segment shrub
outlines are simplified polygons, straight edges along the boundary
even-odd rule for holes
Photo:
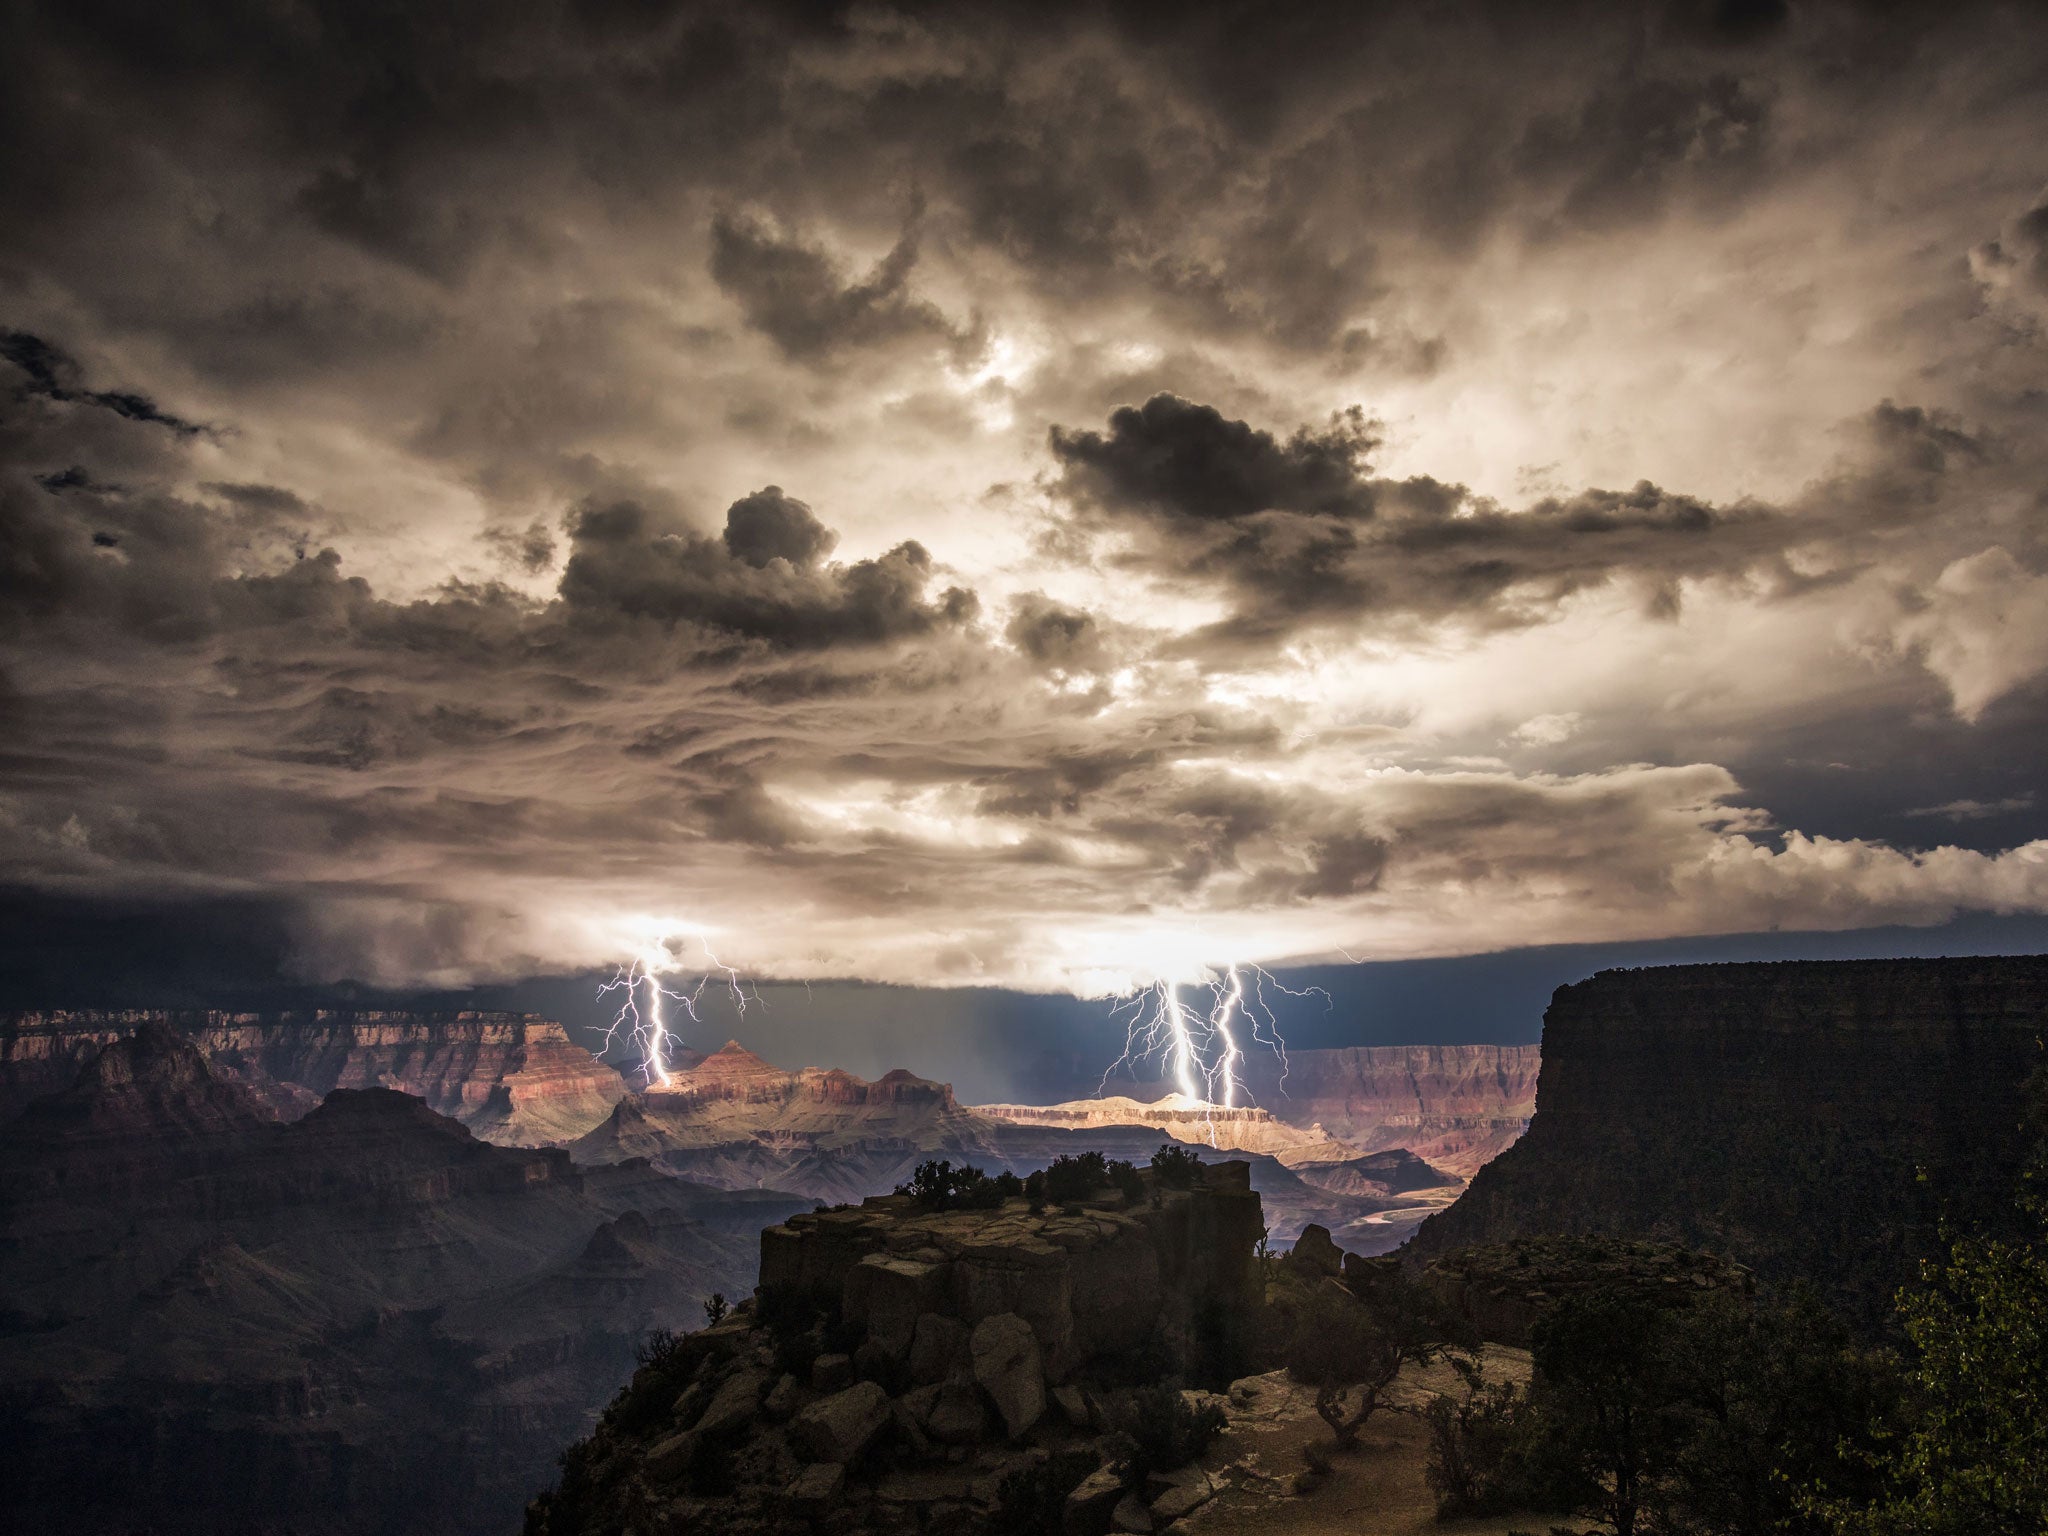
[[[1119,1191],[1127,1208],[1137,1204],[1146,1197],[1146,1184],[1142,1175],[1134,1165],[1124,1160],[1112,1160],[1107,1165],[1110,1181]]]
[[[1169,1187],[1183,1189],[1192,1187],[1202,1176],[1203,1165],[1199,1155],[1191,1149],[1168,1143],[1161,1146],[1151,1159],[1150,1165],[1161,1182]]]
[[[1448,1348],[1445,1325],[1419,1286],[1398,1278],[1377,1289],[1369,1305],[1340,1290],[1316,1289],[1296,1311],[1294,1332],[1286,1348],[1286,1365],[1295,1379],[1318,1386],[1316,1408],[1340,1446],[1350,1446],[1371,1416],[1385,1406],[1398,1375],[1409,1365],[1428,1365]],[[1346,1405],[1353,1390],[1358,1394],[1355,1404]]]
[[[993,1179],[971,1164],[955,1168],[948,1160],[931,1160],[919,1165],[908,1182],[895,1187],[896,1195],[912,1197],[921,1208],[929,1210],[995,1208],[1008,1196],[1024,1192],[1022,1183],[1006,1171]]]
[[[729,1309],[728,1302],[722,1293],[714,1292],[702,1305],[708,1326],[715,1326],[727,1316]]]
[[[1005,1476],[997,1487],[997,1505],[990,1523],[997,1536],[1041,1536],[1044,1532],[1061,1530],[1066,1497],[1096,1465],[1091,1454],[1068,1451],[1054,1453],[1047,1461],[1024,1467]]]
[[[1024,1193],[1029,1203],[1030,1212],[1034,1215],[1042,1214],[1046,1205],[1045,1182],[1045,1173],[1041,1170],[1032,1172],[1024,1181]]]
[[[1105,1156],[1097,1150],[1074,1155],[1063,1155],[1055,1159],[1044,1171],[1044,1197],[1048,1203],[1064,1206],[1084,1198],[1109,1184],[1109,1172]]]
[[[1198,1458],[1227,1424],[1224,1413],[1211,1402],[1193,1407],[1182,1393],[1164,1385],[1138,1388],[1111,1417],[1112,1427],[1121,1440],[1119,1459],[1131,1477],[1139,1480],[1152,1473],[1175,1470]]]
[[[1530,1496],[1520,1463],[1519,1442],[1525,1430],[1526,1400],[1514,1382],[1486,1382],[1477,1367],[1455,1361],[1465,1379],[1466,1393],[1461,1401],[1446,1395],[1434,1399],[1423,1413],[1431,1442],[1425,1476],[1436,1499],[1439,1519],[1494,1515],[1529,1506]]]

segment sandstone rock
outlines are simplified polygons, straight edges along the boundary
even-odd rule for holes
[[[1130,1533],[1134,1536],[1149,1536],[1156,1526],[1153,1516],[1145,1504],[1134,1494],[1129,1494],[1120,1500],[1113,1511],[1112,1522],[1116,1530]]]
[[[836,1503],[845,1491],[845,1470],[842,1464],[835,1462],[818,1462],[806,1466],[788,1486],[786,1496],[794,1503],[804,1506],[822,1506]]]
[[[922,1384],[943,1381],[967,1365],[970,1329],[956,1319],[929,1311],[916,1319],[908,1359],[908,1367],[912,1381]]]
[[[933,1440],[946,1445],[972,1444],[983,1437],[987,1429],[987,1414],[979,1391],[973,1384],[963,1381],[952,1381],[933,1389],[935,1394],[933,1403],[924,1420],[924,1427]]]
[[[671,1482],[681,1477],[688,1469],[694,1457],[699,1436],[693,1431],[684,1431],[658,1442],[647,1454],[645,1464],[648,1475],[659,1482]]]
[[[1052,1389],[1051,1397],[1069,1424],[1077,1429],[1086,1430],[1093,1426],[1094,1416],[1088,1396],[1080,1387],[1072,1385],[1063,1385]]]
[[[758,1412],[763,1392],[769,1387],[766,1373],[748,1368],[736,1372],[720,1385],[695,1427],[699,1435],[714,1435],[737,1428]]]
[[[974,1376],[1001,1415],[1007,1432],[1013,1439],[1033,1426],[1043,1414],[1047,1402],[1042,1360],[1038,1341],[1027,1321],[1014,1314],[1000,1314],[983,1319],[975,1326],[969,1342]]]
[[[797,1450],[813,1461],[844,1463],[860,1455],[891,1420],[890,1400],[879,1385],[865,1381],[813,1403],[797,1415],[790,1425],[790,1440]]]
[[[1311,1223],[1305,1228],[1293,1247],[1292,1256],[1295,1263],[1317,1274],[1335,1277],[1341,1274],[1344,1254],[1334,1243],[1327,1228]]]
[[[851,1385],[854,1379],[852,1357],[845,1354],[820,1354],[813,1362],[810,1385],[813,1391],[823,1394],[836,1393]]]
[[[1125,1490],[1123,1481],[1112,1467],[1104,1466],[1091,1473],[1067,1495],[1063,1508],[1062,1527],[1065,1536],[1105,1536],[1111,1527],[1115,1510],[1124,1498]]]

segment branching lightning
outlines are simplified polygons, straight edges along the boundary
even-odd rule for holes
[[[611,980],[599,987],[599,996],[620,993],[619,1009],[603,1035],[607,1052],[622,1033],[641,1054],[647,1086],[668,1087],[672,1082],[670,1040],[666,1003],[678,1003],[693,1023],[701,1022],[697,1009],[707,986],[720,981],[729,991],[738,1012],[743,1015],[752,999],[737,970],[718,959],[701,930],[662,932],[646,945]],[[691,962],[686,950],[692,937],[703,954],[703,964]],[[695,977],[693,984],[670,986],[663,981],[664,976]]]
[[[1286,1051],[1274,1010],[1265,997],[1269,988],[1291,997],[1321,996],[1328,1005],[1330,995],[1321,988],[1291,989],[1257,965],[1230,964],[1193,982],[1159,980],[1117,1005],[1116,1014],[1128,1016],[1125,1052],[1105,1071],[1097,1093],[1102,1093],[1118,1068],[1161,1057],[1180,1095],[1212,1107],[1235,1110],[1245,1094],[1239,1071],[1244,1057],[1239,1031],[1248,1027],[1251,1043],[1269,1046],[1280,1057],[1283,1088],[1287,1074]],[[1185,1000],[1184,992],[1205,988],[1209,994],[1206,1008]]]

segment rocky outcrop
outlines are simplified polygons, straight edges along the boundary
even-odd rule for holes
[[[1708,965],[1607,972],[1557,991],[1545,1017],[1541,1089],[1528,1135],[1480,1171],[1454,1205],[1424,1223],[1407,1251],[1426,1259],[1460,1247],[1543,1234],[1597,1233],[1662,1238],[1728,1255],[1770,1280],[1806,1277],[1867,1318],[1887,1316],[1890,1296],[1931,1249],[1942,1213],[1965,1224],[1992,1222],[2009,1197],[2023,1146],[2023,1084],[2042,1062],[2040,1039],[2048,1023],[2048,957]]]
[[[586,1431],[650,1329],[700,1322],[703,1297],[750,1284],[757,1232],[806,1202],[690,1187],[638,1161],[584,1170],[559,1151],[495,1148],[408,1095],[381,1088],[339,1089],[294,1123],[272,1121],[241,1086],[219,1080],[189,1038],[148,1022],[88,1062],[70,1088],[35,1102],[0,1133],[0,1473],[12,1526],[66,1531],[484,1531],[505,1529],[562,1444]]]
[[[1284,1058],[1255,1056],[1245,1062],[1245,1081],[1260,1105],[1291,1126],[1317,1126],[1332,1137],[1368,1153],[1402,1147],[1442,1171],[1465,1179],[1521,1136],[1533,1111],[1541,1051],[1534,1045],[1407,1045],[1295,1050]]]
[[[151,1022],[189,1039],[206,1056],[216,1078],[240,1083],[276,1118],[288,1120],[304,1114],[335,1088],[386,1087],[417,1096],[436,1112],[461,1121],[483,1139],[506,1145],[537,1145],[572,1139],[602,1121],[626,1090],[619,1074],[570,1041],[560,1024],[535,1015],[479,1012],[426,1013],[327,1011],[270,1014],[186,1011],[56,1011],[13,1014],[0,1020],[0,1121],[18,1112],[33,1098],[62,1089],[100,1048]]]
[[[1244,1162],[1216,1164],[1175,1188],[1154,1173],[1038,1213],[1019,1197],[987,1209],[929,1210],[905,1195],[796,1216],[762,1234],[760,1288],[738,1314],[648,1360],[606,1413],[593,1436],[564,1455],[562,1481],[529,1510],[528,1532],[562,1536],[617,1530],[630,1518],[646,1529],[915,1532],[1031,1529],[1104,1536],[1116,1506],[1129,1502],[1151,1529],[1168,1525],[1213,1496],[1209,1472],[1173,1463],[1148,1479],[1114,1429],[1142,1409],[1180,1408],[1171,1391],[1144,1398],[1131,1384],[1183,1376],[1223,1387],[1246,1366],[1262,1333],[1264,1277],[1254,1249],[1263,1217]],[[1186,1395],[1220,1410],[1231,1399],[1198,1390]]]

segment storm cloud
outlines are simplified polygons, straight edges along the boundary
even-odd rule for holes
[[[651,923],[707,924],[753,973],[1105,991],[1216,960],[1411,954],[2048,910],[2048,822],[2032,781],[2048,710],[2048,441],[2042,420],[2044,21],[2034,8],[1791,6],[990,7],[625,6],[543,0],[485,11],[30,6],[11,15],[0,263],[0,856],[29,900],[270,914],[257,926],[298,975],[440,985],[605,963]]]

